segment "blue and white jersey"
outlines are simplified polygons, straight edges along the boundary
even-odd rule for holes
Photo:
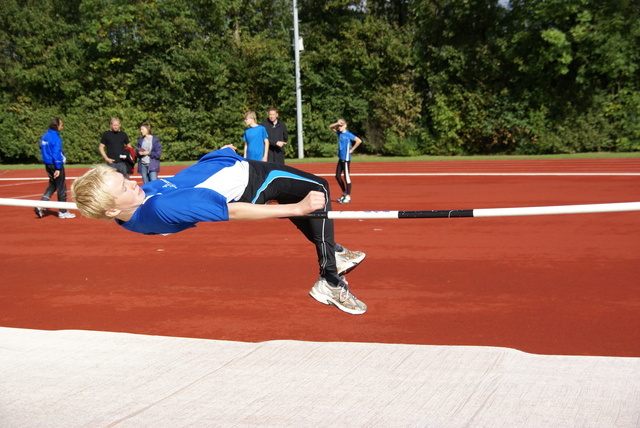
[[[244,192],[249,180],[249,166],[247,161],[229,148],[210,153],[204,156],[195,164],[185,169],[172,177],[151,181],[141,186],[146,195],[144,203],[135,211],[131,219],[125,222],[115,220],[124,228],[134,232],[146,234],[163,234],[176,233],[195,226],[199,221],[229,221],[227,203],[239,200]]]
[[[338,132],[338,156],[340,160],[351,161],[351,154],[350,152],[352,144],[356,137],[354,134],[347,130],[343,132]]]

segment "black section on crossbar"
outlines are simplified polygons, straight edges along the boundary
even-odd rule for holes
[[[440,210],[418,211],[398,211],[398,218],[443,218],[466,217],[473,217],[473,209],[467,209],[465,210]]]
[[[397,213],[397,217],[379,217],[382,218],[396,218],[400,219],[423,218],[451,218],[470,217],[474,217],[473,209],[467,209],[465,210],[439,210],[417,211],[379,211],[382,215],[386,214]],[[325,211],[316,211],[298,218],[328,218],[329,212]],[[371,212],[362,212],[366,214]],[[339,215],[336,219],[340,219]],[[297,218],[296,216],[291,218]]]

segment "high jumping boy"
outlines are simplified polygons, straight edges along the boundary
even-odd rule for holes
[[[317,210],[331,211],[329,187],[325,179],[284,165],[245,159],[237,154],[234,146],[229,145],[202,157],[197,163],[186,168],[174,176],[145,183],[142,187],[107,166],[97,166],[75,180],[71,187],[72,196],[82,215],[89,218],[110,220],[115,219],[116,223],[130,231],[146,234],[166,234],[180,232],[204,221],[255,220],[288,217],[316,248],[320,276],[309,293],[316,300],[351,314],[363,314],[368,307],[351,293],[344,275],[359,264],[365,257],[365,253],[348,250],[334,242],[334,220],[301,217]],[[266,204],[276,200],[279,204]]]

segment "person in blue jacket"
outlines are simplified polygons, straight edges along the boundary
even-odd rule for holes
[[[64,165],[66,161],[62,146],[62,139],[59,132],[63,129],[63,121],[59,118],[55,117],[50,120],[49,128],[41,138],[40,143],[41,156],[49,179],[48,186],[40,200],[48,202],[55,192],[57,192],[59,202],[67,202],[66,179]],[[65,209],[61,209],[57,216],[62,219],[75,218],[75,214],[69,212]],[[45,209],[37,207],[34,210],[39,219],[43,217]]]
[[[149,235],[175,233],[195,227],[198,222],[287,218],[315,245],[320,275],[309,293],[313,298],[326,305],[333,305],[350,314],[363,314],[368,307],[350,292],[344,275],[355,267],[366,257],[361,251],[350,251],[334,242],[334,227],[332,219],[303,217],[315,210],[331,210],[328,182],[324,179],[285,165],[246,159],[236,154],[234,145],[228,145],[202,157],[197,163],[186,168],[174,176],[144,183],[142,187],[106,166],[97,166],[74,181],[71,187],[73,198],[82,215],[89,218],[108,220],[115,219],[117,224],[130,231]]]

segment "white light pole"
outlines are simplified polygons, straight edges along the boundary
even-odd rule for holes
[[[295,70],[296,102],[297,124],[298,154],[298,158],[304,158],[303,129],[302,120],[302,103],[300,77],[300,52],[302,49],[302,42],[300,39],[298,29],[298,16],[297,1],[293,0],[294,37],[293,44],[294,48]]]

